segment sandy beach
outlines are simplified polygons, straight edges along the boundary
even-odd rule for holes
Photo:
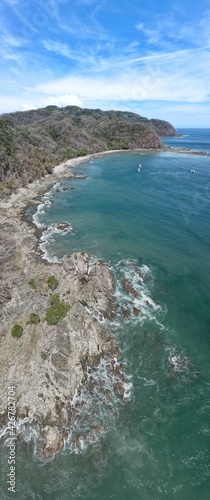
[[[72,168],[76,166],[81,163],[85,162],[92,159],[101,157],[105,155],[117,153],[129,153],[133,151],[138,152],[150,153],[153,152],[158,152],[161,150],[153,149],[144,149],[126,150],[122,149],[124,150],[114,150],[104,151],[97,153],[93,153],[85,156],[72,159],[68,160],[65,162],[54,167],[53,172],[54,174],[58,174],[66,171],[67,168]]]
[[[80,164],[93,159],[103,157],[101,156],[118,153],[126,153],[137,152],[145,154],[150,153],[157,153],[168,152],[186,154],[192,154],[206,156],[210,156],[210,154],[205,152],[199,151],[187,150],[183,148],[178,148],[166,147],[162,150],[150,149],[118,150],[112,150],[99,152],[76,158],[70,159],[58,165],[53,168],[53,173],[36,180],[24,187],[20,187],[5,200],[0,202],[0,209],[9,209],[14,206],[23,210],[28,203],[35,200],[39,196],[43,195],[48,189],[65,177],[75,177],[74,173],[69,171],[69,169],[76,167]]]
[[[122,153],[131,152],[131,150],[109,150],[97,153],[93,153],[88,155],[76,158],[70,159],[54,167],[52,174],[48,174],[30,183],[26,186],[18,188],[15,192],[10,195],[7,199],[0,202],[0,208],[5,210],[14,207],[18,208],[19,210],[23,210],[30,202],[35,200],[39,196],[41,196],[49,189],[55,184],[65,177],[68,178],[77,176],[73,173],[68,170],[77,166],[82,163],[95,158],[99,158],[105,155],[117,153]],[[139,149],[137,150],[132,150],[133,151],[146,153],[157,152],[157,150],[151,149]]]

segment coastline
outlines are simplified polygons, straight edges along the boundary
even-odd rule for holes
[[[54,167],[53,172],[54,174],[58,174],[66,171],[66,167],[71,168],[75,167],[79,164],[95,158],[99,158],[106,155],[118,153],[129,153],[133,151],[138,152],[152,153],[152,152],[156,153],[161,151],[163,150],[155,149],[146,149],[140,148],[142,149],[128,149],[112,150],[104,151],[96,153],[92,153],[83,157],[80,157],[68,160],[65,162]]]
[[[64,177],[75,177],[68,169],[94,158],[109,154],[131,152],[131,150],[111,150],[70,160],[53,168],[54,172],[34,182],[12,194],[8,200],[0,202],[0,224],[4,246],[5,270],[1,277],[0,300],[2,298],[0,339],[1,345],[0,360],[3,395],[0,405],[0,424],[4,426],[6,415],[6,388],[8,384],[16,383],[18,400],[17,411],[18,418],[27,418],[30,423],[38,423],[46,440],[45,447],[45,456],[52,456],[63,447],[66,437],[66,428],[71,429],[75,413],[75,405],[70,411],[69,406],[75,395],[86,384],[88,364],[96,371],[101,359],[108,359],[111,364],[111,375],[117,375],[118,379],[115,389],[122,398],[124,393],[123,382],[125,378],[117,344],[107,328],[103,323],[103,319],[108,317],[110,321],[116,317],[115,289],[114,278],[107,264],[99,261],[91,267],[89,256],[83,252],[69,256],[60,264],[51,264],[40,258],[40,253],[37,248],[37,227],[25,221],[23,212],[30,203],[38,204],[42,201],[36,199]],[[49,307],[52,293],[47,284],[49,275],[53,275],[59,284],[56,290],[59,294],[61,300],[70,306],[70,310],[58,326],[46,324],[46,312]],[[15,323],[22,325],[24,332],[21,338],[12,338],[11,329]],[[40,321],[37,325],[28,323],[31,312],[40,315]],[[163,150],[132,150],[143,153],[171,151],[171,147]],[[35,289],[28,283],[35,281]]]
[[[110,381],[110,390],[102,394],[102,402],[112,400],[114,392],[123,399],[126,392],[124,369],[120,359],[120,352],[116,341],[109,331],[106,321],[113,321],[116,317],[115,281],[112,273],[107,264],[101,261],[92,262],[86,253],[80,252],[67,257],[60,263],[50,263],[41,259],[37,241],[38,232],[36,226],[25,220],[24,213],[26,208],[30,203],[40,204],[39,197],[64,177],[72,177],[87,178],[67,171],[69,161],[64,170],[36,181],[12,194],[8,200],[0,202],[0,248],[0,279],[0,317],[1,321],[0,334],[0,371],[2,383],[2,397],[0,403],[0,426],[5,427],[7,420],[7,387],[15,385],[16,389],[16,421],[26,420],[29,425],[38,425],[41,435],[45,439],[44,452],[46,457],[52,456],[62,449],[74,426],[74,422],[79,421],[83,404],[81,405],[79,395],[82,390],[92,390],[87,386],[87,369],[100,374],[101,361],[107,372],[107,377]],[[47,319],[48,310],[54,307],[53,297],[58,297],[58,305],[62,303],[65,313],[57,323]],[[23,330],[20,337],[14,339],[12,332],[14,325],[20,325]],[[104,432],[103,428],[94,428],[94,415],[93,418],[94,435],[97,440]],[[50,275],[54,277],[56,283],[55,290],[50,288],[48,283]],[[87,159],[82,158],[71,162],[72,167]],[[87,442],[92,437],[87,435]],[[77,441],[74,446],[81,446]],[[32,320],[37,318],[37,323]]]
[[[183,154],[193,155],[206,156],[210,156],[210,153],[208,152],[196,150],[192,150],[184,148],[177,148],[170,146],[168,146],[164,148],[165,153],[166,152],[169,152]]]
[[[19,188],[6,199],[0,202],[0,209],[11,209],[14,205],[18,209],[24,210],[31,201],[33,204],[37,197],[42,195],[55,184],[64,178],[78,177],[68,169],[72,169],[85,162],[93,159],[117,153],[125,153],[138,152],[142,154],[153,153],[158,153],[169,152],[183,154],[187,154],[205,156],[210,156],[210,153],[206,152],[189,150],[182,148],[174,148],[166,145],[163,149],[146,149],[120,150],[112,150],[95,153],[80,157],[67,160],[67,161],[55,166],[52,174],[48,174],[41,178],[34,181],[26,186]],[[79,176],[84,178],[87,176]]]
[[[97,158],[110,154],[131,152],[132,151],[149,153],[156,152],[160,152],[160,150],[148,149],[138,149],[134,150],[113,150],[94,153],[84,156],[67,160],[67,161],[58,165],[53,168],[53,174],[47,174],[43,177],[34,181],[26,186],[19,188],[5,199],[0,202],[0,209],[5,210],[9,210],[13,208],[11,207],[16,207],[17,210],[22,210],[27,207],[30,202],[34,202],[38,196],[41,196],[49,189],[55,184],[64,178],[86,178],[86,175],[77,175],[69,171],[70,167],[72,169],[85,162],[92,159]],[[39,201],[37,204],[41,202]]]

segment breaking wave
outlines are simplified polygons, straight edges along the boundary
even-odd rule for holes
[[[161,326],[161,319],[164,317],[167,310],[165,304],[159,304],[152,294],[155,294],[155,286],[154,277],[150,268],[144,264],[140,266],[137,265],[137,261],[129,259],[123,259],[116,264],[112,269],[116,279],[116,299],[120,309],[120,313],[124,320],[131,322],[143,324],[147,320],[152,321]]]

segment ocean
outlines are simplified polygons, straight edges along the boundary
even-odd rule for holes
[[[96,158],[79,165],[74,172],[87,174],[88,179],[64,179],[45,194],[38,210],[33,207],[26,213],[39,227],[48,226],[42,235],[41,248],[46,259],[56,262],[75,251],[86,251],[93,259],[103,259],[108,262],[116,278],[116,295],[118,303],[129,312],[128,316],[106,324],[118,341],[126,374],[127,400],[123,403],[117,395],[105,412],[101,410],[99,389],[92,400],[84,390],[84,417],[93,412],[97,424],[103,425],[104,433],[101,439],[91,441],[87,446],[82,438],[80,446],[74,447],[70,436],[65,448],[60,454],[49,460],[43,459],[37,430],[26,425],[24,436],[18,440],[16,452],[17,473],[16,500],[61,500],[79,499],[104,500],[160,500],[164,499],[185,500],[208,500],[210,493],[210,316],[209,310],[210,276],[209,242],[210,228],[210,157],[164,152],[122,152]],[[180,137],[163,139],[166,145],[210,152],[210,129],[179,129]],[[0,499],[5,500],[13,496],[8,494],[6,481],[7,467],[7,448],[4,440],[1,444],[1,468]],[[122,286],[122,276],[128,277],[139,296],[127,295]],[[106,377],[106,367],[102,364],[95,376],[104,381]],[[72,224],[67,231],[58,230],[55,225],[62,221]],[[72,432],[81,432],[79,427]]]

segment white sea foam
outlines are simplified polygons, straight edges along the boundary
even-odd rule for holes
[[[15,435],[18,439],[18,437],[22,437],[25,442],[28,443],[32,441],[33,441],[35,447],[34,450],[35,453],[36,449],[36,445],[37,441],[40,437],[40,430],[38,424],[32,424],[32,426],[29,422],[29,419],[30,418],[26,417],[21,419],[17,419],[15,423]],[[3,438],[6,445],[11,438],[10,435],[10,430],[6,424],[1,430],[0,428],[0,439],[2,439]]]
[[[45,203],[42,203],[38,205],[36,213],[34,214],[32,218],[34,223],[38,228],[42,228],[45,227],[45,223],[44,225],[40,220],[40,216],[45,214],[45,209],[44,211],[45,205]]]
[[[90,444],[98,442],[105,433],[113,427],[119,413],[119,409],[122,402],[130,400],[132,394],[133,384],[130,376],[125,377],[125,381],[121,378],[117,369],[123,368],[116,357],[114,361],[108,358],[102,358],[98,366],[94,368],[87,365],[86,381],[80,392],[76,391],[70,403],[70,408],[72,416],[72,424],[65,446],[69,449],[71,453],[80,453]],[[116,384],[122,383],[123,391],[122,400],[116,392]]]
[[[183,372],[188,374],[192,371],[193,373],[193,368],[188,357],[182,352],[178,353],[176,352],[175,348],[171,348],[170,351],[169,355],[168,360],[170,364],[176,372]]]
[[[131,322],[137,322],[141,324],[146,320],[155,321],[157,325],[159,322],[159,318],[165,313],[166,309],[165,305],[157,303],[151,296],[155,289],[154,277],[150,268],[145,264],[138,266],[136,260],[126,259],[121,259],[112,269],[115,275],[117,284],[116,291],[116,299],[124,316],[124,321]],[[127,283],[123,287],[123,281]],[[130,291],[125,289],[130,287]]]
[[[60,181],[51,188],[51,190],[45,193],[42,199],[42,201],[37,207],[36,213],[32,217],[34,223],[37,227],[41,229],[45,229],[42,234],[40,241],[39,246],[42,252],[42,255],[44,259],[51,263],[58,263],[62,261],[64,257],[60,260],[56,255],[52,255],[52,253],[49,249],[50,245],[55,242],[55,237],[59,235],[59,236],[63,236],[69,234],[74,234],[74,230],[69,222],[63,221],[66,225],[66,227],[59,227],[60,222],[52,224],[46,228],[46,223],[42,220],[46,213],[46,208],[52,204],[52,197],[54,197],[54,193],[61,187]]]
[[[45,209],[51,205],[52,205],[52,199],[54,196],[55,191],[59,188],[60,188],[60,182],[58,182],[48,191],[44,194],[42,198],[42,202],[37,206],[37,210],[35,214],[34,214],[32,218],[34,223],[38,228],[42,228],[46,226],[46,224],[41,221],[41,217],[45,215],[46,214],[46,210]]]
[[[42,252],[43,256],[44,259],[48,260],[48,262],[54,263],[58,263],[62,261],[64,257],[60,259],[55,255],[54,255],[50,252],[49,247],[54,241],[55,243],[55,236],[59,235],[60,236],[64,236],[68,234],[74,234],[74,231],[71,225],[67,227],[62,229],[58,227],[58,224],[52,224],[44,231],[43,232],[41,238],[40,236],[40,241],[39,246]]]

